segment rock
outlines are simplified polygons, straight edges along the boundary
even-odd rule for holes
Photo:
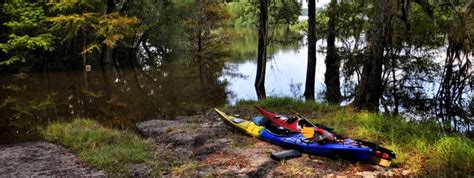
[[[377,177],[377,173],[368,171],[363,171],[365,172],[357,172],[356,175],[359,175],[365,178],[373,178]]]
[[[10,145],[0,146],[0,177],[36,177],[41,176],[52,177],[50,176],[59,177],[105,177],[104,172],[87,166],[82,162],[78,160],[74,154],[63,147],[58,145],[42,141],[37,142],[32,142]]]
[[[166,132],[172,131],[173,127],[176,123],[176,121],[166,120],[152,120],[148,121],[137,124],[138,131],[143,135],[147,137],[150,137],[162,134]]]
[[[151,170],[151,168],[147,165],[142,163],[140,164],[135,164],[129,165],[128,170],[129,177],[146,177],[150,174]]]

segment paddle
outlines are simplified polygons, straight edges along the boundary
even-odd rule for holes
[[[277,161],[285,160],[298,157],[301,157],[301,152],[297,150],[291,149],[293,150],[287,150],[276,153],[272,153],[271,156],[271,158]]]
[[[315,128],[313,127],[305,127],[303,126],[302,130],[299,132],[306,138],[313,138],[315,133]]]
[[[331,128],[330,128],[324,125],[320,124],[314,124],[306,119],[303,115],[295,111],[293,111],[295,115],[296,115],[307,122],[312,126],[315,128],[309,127],[306,128],[311,128],[313,129],[313,133],[312,136],[314,136],[314,129],[317,128],[323,128],[321,129],[325,130],[330,133],[334,134],[335,137],[336,135],[336,139],[344,139],[344,137],[338,134],[332,133],[331,131],[335,129]],[[300,132],[303,133],[303,130]],[[310,135],[309,133],[308,136]],[[310,132],[309,130],[308,132]]]
[[[330,132],[334,130],[334,128],[331,128],[327,126],[320,124],[317,123],[315,124],[311,122],[307,119],[301,114],[295,111],[293,111],[293,113],[304,120],[308,123],[312,125],[313,127],[317,127],[321,128]]]

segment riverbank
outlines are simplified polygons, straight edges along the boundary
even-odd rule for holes
[[[270,159],[270,154],[284,149],[233,130],[222,122],[211,109],[206,114],[184,117],[178,117],[173,120],[151,120],[137,124],[137,131],[141,136],[129,131],[119,131],[102,127],[93,120],[77,119],[68,123],[57,123],[51,125],[42,132],[47,140],[63,145],[74,153],[82,162],[101,170],[110,175],[119,175],[140,176],[149,175],[196,176],[223,175],[240,176],[244,175],[259,176],[263,175],[278,176],[335,176],[342,175],[383,176],[418,175],[428,174],[441,175],[473,175],[474,145],[473,141],[461,135],[442,133],[434,123],[405,122],[402,118],[387,116],[365,112],[357,112],[349,108],[317,103],[304,102],[297,100],[282,98],[278,99],[268,99],[262,102],[242,101],[235,106],[220,109],[231,114],[239,114],[244,118],[249,118],[258,114],[253,105],[262,106],[271,111],[287,114],[297,111],[314,121],[334,127],[336,131],[352,138],[357,138],[374,142],[395,151],[397,155],[390,168],[366,164],[352,164],[342,160],[337,160],[305,154],[301,157],[281,162]],[[23,150],[20,146],[8,149],[10,153],[0,149],[0,155],[12,155],[11,151]],[[26,159],[13,159],[16,165],[21,165]],[[0,166],[0,170],[6,170],[5,166]]]
[[[310,120],[335,128],[335,131],[349,137],[373,142],[379,144],[396,152],[398,158],[391,162],[393,166],[405,169],[417,174],[421,174],[439,172],[451,174],[470,175],[474,175],[474,141],[458,133],[446,133],[437,123],[428,121],[421,122],[413,121],[407,121],[403,118],[398,116],[385,115],[361,111],[356,111],[350,107],[344,107],[329,105],[324,103],[306,102],[289,98],[270,98],[260,102],[252,101],[241,101],[237,104],[236,111],[246,113],[248,117],[254,110],[254,105],[264,106],[271,111],[279,112],[281,114],[292,114],[297,111],[305,116]]]

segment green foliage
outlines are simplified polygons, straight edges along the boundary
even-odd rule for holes
[[[101,127],[96,121],[85,119],[76,119],[69,123],[55,123],[50,125],[43,131],[43,135],[46,140],[61,144],[73,150],[78,153],[80,158],[88,163],[101,169],[103,169],[112,174],[125,174],[128,169],[128,165],[136,163],[149,163],[151,156],[149,152],[151,145],[136,135],[126,131],[119,131]]]
[[[8,37],[10,38],[6,44],[0,44],[0,48],[6,53],[8,53],[11,51],[19,49],[34,50],[38,50],[51,51],[54,49],[51,45],[53,44],[53,40],[54,38],[52,34],[48,33],[46,34],[41,34],[37,36],[31,37],[28,35],[18,36],[14,34],[12,34]]]
[[[337,36],[342,39],[350,38],[358,35],[368,28],[368,23],[366,19],[364,19],[368,14],[366,5],[361,1],[356,1],[352,3],[345,1],[343,1],[337,4],[337,12],[336,16],[337,18],[336,23]],[[324,9],[324,15],[327,19],[327,9]]]
[[[329,18],[327,15],[327,10],[325,9],[323,9],[316,12],[316,38],[319,39],[325,39],[327,35],[327,31]],[[307,20],[303,20],[291,25],[291,29],[294,30],[301,31],[307,33],[308,27],[308,22]]]
[[[20,2],[7,3],[3,5],[2,12],[9,16],[8,20],[3,25],[9,28],[8,40],[4,43],[0,43],[0,49],[5,53],[10,54],[7,60],[0,61],[0,65],[11,65],[20,62],[28,62],[38,52],[49,52],[54,50],[54,41],[55,37],[44,28],[43,21],[46,17],[43,8],[37,4],[20,1]]]
[[[301,12],[301,8],[302,4],[297,0],[274,0],[276,1],[271,1],[269,13],[270,19],[270,24],[281,24],[290,25],[296,23]]]
[[[99,18],[98,24],[94,24],[93,26],[96,30],[95,35],[99,38],[104,38],[103,43],[110,47],[115,47],[119,41],[121,41],[127,36],[134,35],[138,31],[142,31],[138,25],[140,21],[135,17],[131,17],[123,16],[118,13],[113,13],[104,15]]]
[[[98,14],[94,13],[85,13],[81,14],[78,14],[60,15],[53,17],[49,17],[47,20],[52,23],[51,30],[57,32],[66,32],[66,34],[63,40],[63,42],[67,40],[67,41],[71,41],[72,40],[77,36],[79,32],[85,32],[91,29],[93,24],[97,23],[97,18]]]
[[[3,9],[2,9],[5,14],[9,15],[10,21],[4,23],[4,25],[8,27],[13,31],[20,33],[26,33],[27,31],[34,30],[40,26],[40,22],[46,17],[43,8],[37,4],[33,3],[29,3],[22,1],[16,1],[18,2],[4,4]]]
[[[186,8],[190,15],[185,18],[186,35],[190,41],[187,44],[188,50],[193,56],[197,56],[196,60],[201,66],[204,62],[207,63],[216,62],[221,59],[228,56],[229,49],[225,47],[229,44],[228,36],[225,31],[219,29],[226,25],[230,16],[224,7],[224,6],[218,3],[202,3],[198,2],[186,4]]]
[[[146,28],[143,33],[141,45],[151,48],[156,48],[156,54],[160,54],[163,56],[169,56],[174,54],[178,54],[183,51],[183,47],[189,41],[183,37],[185,33],[185,23],[183,19],[189,12],[184,8],[186,3],[180,3],[172,1],[130,1],[129,8],[126,13],[129,16],[136,16]]]
[[[231,52],[231,57],[233,61],[242,60],[249,60],[253,59],[256,55],[257,51],[254,49],[257,49],[257,39],[258,31],[254,29],[250,28],[232,28],[230,29],[226,29],[230,35],[232,43],[230,44]],[[298,50],[301,46],[303,35],[298,31],[284,27],[269,28],[269,34],[270,42],[268,46],[267,52],[267,56],[270,57],[279,51]]]
[[[128,36],[134,35],[140,31],[143,31],[143,27],[139,25],[140,21],[135,17],[129,17],[116,12],[108,14],[103,14],[102,12],[105,8],[104,4],[100,5],[96,4],[93,2],[89,3],[79,2],[68,2],[66,3],[50,3],[51,9],[57,13],[57,16],[49,17],[47,20],[52,23],[51,30],[60,34],[63,34],[63,41],[81,43],[83,44],[84,40],[88,42],[87,46],[82,46],[81,54],[88,54],[93,53],[94,49],[98,49],[99,44],[105,44],[110,47],[115,47],[119,41],[123,41]],[[96,8],[90,8],[94,3]]]
[[[258,3],[255,1],[242,1],[238,2],[232,2],[227,4],[228,11],[229,11],[232,17],[232,21],[234,26],[237,27],[252,27],[257,26],[258,22]]]
[[[269,13],[269,23],[272,25],[290,25],[296,23],[300,14],[301,10],[301,4],[296,0],[276,0],[270,2]],[[255,27],[258,25],[259,11],[258,9],[259,5],[257,1],[245,0],[243,1],[227,3],[226,6],[232,17],[232,22],[235,27]]]

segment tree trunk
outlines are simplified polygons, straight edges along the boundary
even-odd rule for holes
[[[308,5],[308,17],[309,15],[308,24],[308,55],[307,68],[306,79],[304,97],[305,95],[306,100],[314,100],[315,98],[314,91],[315,81],[316,59],[316,35],[315,30],[316,26],[315,11],[316,11],[315,7],[316,3],[315,0],[309,0]]]
[[[398,98],[397,89],[399,89],[397,85],[396,72],[396,60],[394,52],[393,54],[393,49],[391,49],[391,58],[392,76],[393,85],[392,90],[393,88],[392,93],[394,101],[394,111],[393,111],[395,115],[398,115],[399,113],[399,103]],[[398,54],[398,51],[397,52]]]
[[[84,86],[83,90],[88,91],[89,86],[88,83],[88,78],[86,69],[87,61],[87,57],[85,53],[84,53],[87,47],[87,36],[85,30],[82,30],[82,51],[83,53],[81,55],[82,58],[81,63],[83,72],[83,76]]]
[[[257,67],[257,71],[255,83],[254,85],[255,87],[258,99],[261,100],[266,98],[265,86],[265,82],[266,60],[266,43],[268,19],[268,8],[269,0],[259,0],[260,6],[259,32],[258,45]]]
[[[382,68],[384,56],[384,48],[387,42],[388,33],[391,22],[391,0],[374,0],[374,15],[371,17],[372,25],[371,29],[368,34],[367,50],[365,54],[362,77],[361,81],[358,88],[354,102],[354,106],[360,109],[377,110],[379,105],[379,101],[383,93],[384,89],[382,82]]]
[[[340,62],[339,58],[335,44],[336,32],[336,18],[337,4],[337,0],[331,0],[328,13],[329,19],[328,23],[327,46],[327,54],[325,64],[326,62],[325,83],[327,88],[326,93],[326,98],[328,102],[333,103],[339,103],[341,99],[340,86]]]
[[[110,74],[111,56],[112,48],[108,46],[104,43],[102,46],[101,64],[102,72],[104,83],[104,87],[106,94],[106,98],[109,99],[111,98],[111,87]],[[106,14],[108,14],[112,13],[112,12],[115,7],[115,1],[113,0],[107,0],[107,5]]]

